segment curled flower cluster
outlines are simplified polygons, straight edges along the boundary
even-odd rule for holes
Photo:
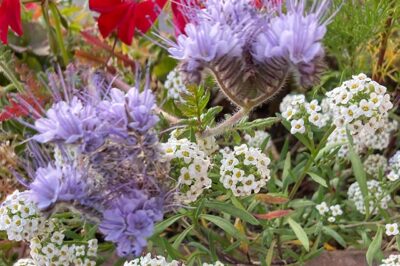
[[[395,236],[395,235],[399,234],[398,224],[396,223],[392,223],[394,224],[386,224],[385,227],[386,231],[386,235],[391,236]]]
[[[234,147],[234,150],[227,148],[220,150],[222,157],[220,164],[220,181],[226,189],[232,190],[233,194],[236,196],[247,196],[253,193],[258,193],[262,187],[264,187],[270,178],[270,171],[268,167],[270,163],[270,159],[257,148],[250,148],[246,145],[244,145]]]
[[[264,141],[268,138],[270,139],[270,134],[266,132],[261,130],[257,130],[256,132],[255,130],[254,136],[252,136],[248,134],[245,135],[244,138],[246,141],[247,145],[254,148],[258,148],[260,149]],[[267,149],[270,147],[271,147],[271,142],[272,141],[268,141],[268,145],[264,148]]]
[[[5,231],[9,240],[21,241],[24,240],[28,241],[38,234],[42,233],[45,228],[46,230],[46,223],[44,217],[40,213],[37,207],[32,200],[30,200],[27,194],[23,192],[15,191],[13,194],[9,195],[6,199],[0,206],[0,230]]]
[[[400,177],[400,151],[397,151],[389,160],[389,173],[387,174],[387,178],[391,181],[397,181]]]
[[[386,93],[386,87],[383,86],[374,81],[373,81],[364,74],[355,75],[351,80],[346,81],[339,87],[327,93],[329,108],[335,125],[339,128],[343,127],[347,125],[352,135],[356,135],[361,133],[364,131],[372,133],[383,127],[388,116],[388,112],[393,106],[390,99],[390,95]]]
[[[400,255],[396,254],[392,254],[387,258],[382,260],[382,264],[381,262],[380,266],[400,266]]]
[[[365,171],[370,175],[376,177],[379,172],[382,171],[382,173],[386,172],[388,165],[387,159],[383,155],[377,154],[372,154],[367,157],[367,158],[363,163]]]
[[[170,262],[167,261],[165,257],[161,256],[151,257],[153,256],[149,253],[145,256],[143,256],[135,259],[131,261],[127,262],[124,263],[124,266],[145,266],[149,265],[166,266],[176,266],[183,265],[177,261],[174,260]]]
[[[96,266],[96,260],[98,245],[97,239],[90,240],[83,244],[77,245],[69,245],[64,242],[65,235],[60,231],[54,231],[47,235],[33,238],[30,243],[30,254],[35,264],[33,265],[44,265],[87,266]]]
[[[325,127],[329,119],[329,116],[322,113],[322,109],[317,100],[312,100],[311,102],[307,102],[304,95],[288,95],[283,101],[280,107],[280,109],[284,118],[291,123],[291,134],[295,134],[298,133],[303,134],[307,132],[313,125],[319,128]]]
[[[198,197],[202,194],[204,190],[211,187],[211,180],[208,176],[208,171],[211,164],[210,160],[204,151],[200,150],[200,146],[186,139],[176,139],[175,137],[171,137],[167,143],[162,144],[163,153],[165,154],[164,159],[171,163],[171,176],[177,180],[179,187],[178,201],[181,202],[188,203],[196,201]]]
[[[167,89],[168,93],[168,97],[171,99],[178,100],[182,101],[181,94],[187,92],[187,88],[183,82],[181,77],[177,69],[176,68],[167,75],[167,79],[164,84],[165,89]]]
[[[329,207],[326,202],[323,202],[315,206],[321,216],[325,217],[329,217],[327,219],[328,222],[332,223],[336,221],[338,216],[341,216],[343,213],[341,206],[339,204],[333,205]]]
[[[384,209],[388,209],[388,204],[391,199],[389,195],[386,195],[379,182],[375,180],[367,180],[367,185],[369,196],[369,209],[372,214],[377,214],[379,209],[379,208]],[[365,214],[366,212],[364,202],[364,198],[358,183],[356,182],[351,184],[348,190],[348,196],[349,200],[353,201],[357,209],[360,213]]]
[[[108,86],[104,86],[104,78],[96,74],[88,79],[89,87],[85,93],[76,89],[75,84],[70,84],[65,80],[50,83],[56,101],[44,115],[38,118],[33,127],[39,131],[34,137],[37,141],[50,144],[53,149],[52,155],[43,151],[38,143],[30,143],[29,152],[33,154],[34,162],[27,170],[30,179],[26,180],[29,186],[28,194],[41,211],[52,212],[63,208],[79,211],[83,217],[93,223],[99,224],[100,231],[104,234],[106,239],[115,243],[119,256],[139,255],[146,244],[146,239],[153,233],[154,223],[163,218],[166,190],[166,183],[159,180],[166,175],[159,159],[158,140],[154,127],[159,118],[154,113],[155,97],[147,86],[141,93],[137,88],[132,88],[126,93],[118,89],[112,89]],[[127,223],[133,226],[131,231],[125,229]],[[61,91],[54,84],[64,84]],[[77,80],[70,76],[68,80]],[[60,95],[64,96],[64,101]]]
[[[277,93],[281,88],[290,72],[295,71],[302,85],[308,86],[316,82],[323,67],[322,59],[324,52],[321,42],[326,32],[326,27],[331,19],[327,16],[330,1],[320,1],[308,8],[306,1],[288,0],[285,8],[280,6],[284,3],[279,2],[278,7],[266,12],[256,6],[253,0],[210,0],[186,8],[182,7],[182,13],[187,14],[187,23],[183,32],[178,35],[176,43],[166,40],[171,56],[181,61],[180,69],[184,76],[184,81],[199,83],[205,69],[210,70],[216,77],[221,88],[231,101],[240,106],[245,107],[259,105]]]

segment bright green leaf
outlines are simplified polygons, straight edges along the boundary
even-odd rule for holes
[[[291,218],[289,216],[288,220],[287,220],[291,228],[295,234],[298,239],[302,244],[306,250],[307,251],[309,251],[309,240],[306,233],[302,227],[295,221]]]

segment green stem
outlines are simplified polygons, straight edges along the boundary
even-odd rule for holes
[[[11,71],[7,65],[4,61],[0,60],[0,72],[3,72],[6,77],[14,86],[18,91],[18,92],[23,93],[25,90],[23,86],[19,81],[12,71]]]
[[[217,126],[213,128],[210,128],[206,130],[202,133],[202,137],[204,138],[212,136],[221,135],[227,128],[231,128],[232,127],[243,118],[249,114],[250,110],[245,108],[242,108],[236,113],[232,116]]]
[[[58,45],[60,49],[63,62],[64,65],[67,65],[69,61],[69,57],[63,41],[63,38],[61,26],[61,20],[59,12],[55,3],[51,2],[49,2],[49,7],[53,15],[55,22],[56,40]]]

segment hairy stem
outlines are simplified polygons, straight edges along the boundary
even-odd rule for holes
[[[231,128],[238,122],[242,119],[249,114],[250,110],[246,108],[241,108],[240,110],[231,117],[223,122],[217,126],[213,128],[206,129],[202,134],[203,139],[204,138],[214,136],[221,135],[226,129]]]

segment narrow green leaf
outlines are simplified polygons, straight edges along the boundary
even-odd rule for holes
[[[329,187],[328,186],[326,182],[323,178],[316,174],[311,172],[308,172],[308,175],[316,182],[325,187]]]
[[[276,244],[276,240],[274,239],[271,244],[268,250],[267,255],[265,261],[267,266],[271,266],[272,264],[272,262],[274,250]]]
[[[286,156],[286,158],[284,164],[282,176],[282,180],[285,181],[289,175],[289,172],[291,168],[291,155],[289,151]]]
[[[266,128],[270,127],[274,124],[280,121],[280,118],[274,117],[267,117],[269,118],[257,119],[255,120],[250,122],[246,121],[238,123],[234,128],[234,129],[239,130],[248,130],[254,128]]]
[[[248,241],[246,237],[239,231],[228,221],[220,217],[212,215],[206,214],[202,214],[201,217],[211,222],[222,229],[223,230],[229,235],[236,238],[241,240],[244,242],[248,243]]]
[[[179,250],[179,247],[182,242],[190,231],[195,227],[193,225],[187,228],[177,237],[172,245],[174,248]]]
[[[244,209],[241,209],[233,206],[228,203],[214,201],[212,202],[207,202],[206,201],[205,206],[212,209],[216,209],[223,212],[227,213],[231,215],[239,218],[244,221],[254,225],[259,225],[259,221],[251,214]]]
[[[155,227],[153,235],[157,236],[161,233],[171,225],[180,219],[185,215],[181,214],[178,214],[173,216],[157,224]]]
[[[373,262],[374,259],[380,250],[382,241],[383,233],[383,227],[379,227],[377,232],[373,240],[369,246],[366,254],[367,264],[371,266]]]
[[[291,228],[295,234],[298,239],[302,244],[306,250],[307,251],[309,251],[309,240],[306,233],[302,227],[295,221],[291,218],[289,216],[288,220],[287,220]]]
[[[355,176],[357,182],[359,186],[364,199],[364,203],[366,211],[366,216],[370,215],[369,214],[369,207],[368,190],[366,178],[366,173],[365,173],[363,165],[360,158],[356,152],[355,151],[353,145],[353,141],[351,136],[347,130],[347,133],[350,144],[349,147],[349,155],[352,165],[353,172]]]
[[[346,243],[345,241],[336,231],[329,227],[325,226],[322,228],[323,233],[329,236],[330,236],[336,240],[342,247],[346,248]]]

